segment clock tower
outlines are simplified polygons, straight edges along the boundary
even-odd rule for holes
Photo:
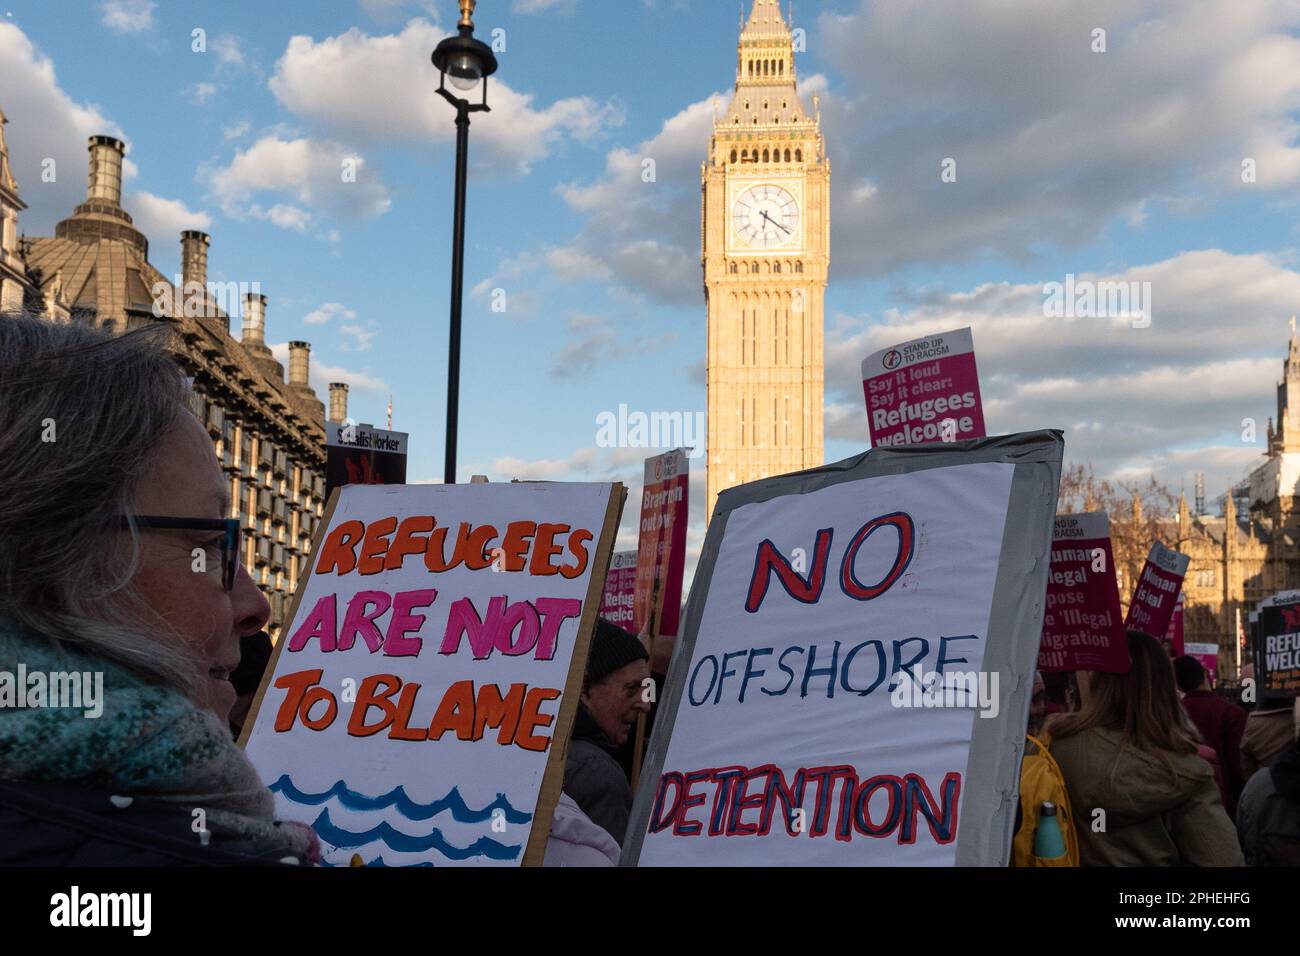
[[[824,153],[817,96],[810,116],[796,89],[793,36],[775,0],[757,0],[741,32],[735,93],[725,118],[716,117],[708,157],[702,167],[702,254],[708,322],[707,347],[707,515],[711,517],[718,492],[735,484],[823,465],[824,327],[823,304],[829,258],[829,162]]]

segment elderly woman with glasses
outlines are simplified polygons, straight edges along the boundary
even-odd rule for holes
[[[0,315],[0,864],[123,864],[307,862],[319,859],[319,844],[308,828],[274,819],[272,796],[230,736],[226,722],[236,695],[228,679],[240,661],[240,637],[261,630],[270,614],[267,602],[239,563],[239,526],[209,437],[186,406],[181,374],[164,347],[165,325],[114,337],[77,324],[58,324],[31,317]]]

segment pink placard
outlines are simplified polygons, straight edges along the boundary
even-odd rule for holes
[[[1136,630],[1163,639],[1168,633],[1183,580],[1190,561],[1188,556],[1167,548],[1157,541],[1152,547],[1137,583],[1125,622],[1126,629]]]
[[[965,328],[906,342],[872,354],[862,362],[863,386],[873,446],[922,444],[979,438],[986,436],[971,329]]]
[[[688,523],[689,457],[684,448],[646,459],[641,511],[634,605],[634,633],[638,634],[646,625],[653,605],[656,612],[655,635],[676,635],[678,631]]]
[[[1129,669],[1130,663],[1123,627],[1109,531],[1109,520],[1105,512],[1073,515],[1057,515],[1055,525],[1038,668],[1046,672],[1089,670],[1122,673]]]
[[[637,550],[614,552],[606,577],[599,616],[633,633],[636,633],[633,608],[636,580]]]

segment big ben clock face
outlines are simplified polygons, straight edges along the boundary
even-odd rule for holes
[[[799,232],[799,208],[795,197],[784,188],[774,185],[759,185],[747,189],[736,198],[733,213],[734,233],[739,244],[761,249],[774,249],[798,244]]]

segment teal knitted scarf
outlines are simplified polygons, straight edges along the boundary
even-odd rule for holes
[[[274,817],[274,798],[231,736],[228,727],[212,712],[200,709],[177,690],[147,683],[121,667],[23,629],[8,618],[0,617],[0,780],[56,782],[119,796],[150,798],[186,808],[202,808],[211,824],[302,861],[318,857],[318,844],[310,829],[300,824],[279,822]],[[103,673],[102,697],[93,708],[79,707],[32,706],[18,707],[12,697],[20,667],[25,674]]]

